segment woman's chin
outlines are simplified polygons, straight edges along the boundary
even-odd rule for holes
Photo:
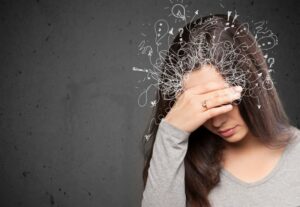
[[[238,142],[242,140],[243,140],[243,139],[247,133],[247,130],[243,130],[241,127],[237,127],[236,131],[232,135],[226,136],[218,135],[220,136],[226,141],[231,143]]]

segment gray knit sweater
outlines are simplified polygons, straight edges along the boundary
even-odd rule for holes
[[[221,170],[221,182],[210,192],[209,197],[210,202],[213,207],[300,207],[300,130],[293,126],[295,139],[285,150],[279,161],[269,174],[259,181],[248,183],[241,180],[233,175],[228,171],[224,169]],[[163,118],[158,129],[148,172],[148,177],[145,189],[143,193],[142,202],[142,207],[186,207],[185,183],[184,178],[185,173],[184,162],[184,158],[186,154],[188,145],[188,140],[190,133],[183,131],[168,123]]]

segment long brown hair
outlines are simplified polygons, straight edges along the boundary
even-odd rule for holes
[[[268,67],[261,48],[256,44],[256,40],[251,33],[243,36],[237,37],[233,40],[234,35],[241,24],[236,19],[235,27],[231,27],[223,31],[226,26],[228,15],[220,15],[207,16],[193,21],[184,27],[182,34],[176,36],[166,56],[166,62],[174,61],[178,60],[174,56],[179,55],[178,51],[183,47],[179,42],[180,37],[185,42],[191,41],[191,31],[200,31],[204,29],[203,25],[214,21],[213,25],[205,29],[207,35],[205,40],[210,44],[213,40],[210,38],[214,35],[221,35],[222,40],[232,42],[234,47],[241,44],[251,45],[247,49],[240,51],[241,54],[248,57],[249,61],[247,65],[238,65],[243,70],[250,70],[252,75],[248,77],[247,88],[253,88],[252,92],[255,96],[244,96],[238,106],[241,115],[251,132],[269,147],[281,147],[287,145],[291,140],[290,121],[285,112],[275,87],[268,90],[264,90],[260,87],[255,87],[254,83],[262,87],[264,79],[258,78],[258,71],[262,72],[262,77],[266,78],[269,74]],[[185,186],[187,206],[193,206],[210,207],[208,196],[209,192],[220,182],[220,176],[222,153],[224,146],[224,140],[211,132],[202,125],[196,130],[190,134],[187,153],[184,160],[185,172]],[[150,133],[150,140],[144,144],[145,160],[145,164],[143,174],[144,188],[147,180],[149,165],[152,155],[153,146],[158,128],[161,119],[167,115],[170,106],[174,105],[174,101],[166,99],[159,88],[156,93],[156,97],[158,102],[153,110],[149,125],[145,131],[144,136]],[[176,73],[172,71],[162,71],[169,74]],[[188,54],[180,53],[181,57]],[[215,63],[219,57],[216,56]],[[256,107],[259,103],[260,107]]]

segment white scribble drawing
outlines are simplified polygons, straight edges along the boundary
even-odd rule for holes
[[[232,27],[236,26],[234,25],[234,21],[236,20],[239,15],[236,14],[236,10],[235,13],[233,20],[230,22],[229,19],[232,13],[232,11],[228,11],[227,14],[227,21],[225,29],[226,30],[231,27]],[[237,34],[238,36],[240,32],[237,32]]]
[[[146,52],[148,56],[152,56],[153,52],[153,51],[152,47],[148,45],[149,46],[145,46],[146,43],[144,39],[139,45],[138,47],[142,54],[146,54]]]
[[[183,5],[183,0],[178,0],[174,1],[170,0],[171,6],[169,7],[165,7],[166,10],[167,8],[170,12],[171,13],[167,16],[173,16],[175,21],[174,21],[175,23],[183,21],[186,22],[186,21],[189,16],[187,15],[188,11],[187,9],[186,11],[187,5]]]
[[[268,58],[267,63],[269,63],[269,68],[273,68],[272,67],[275,62],[275,61],[274,57],[270,57],[272,58]]]
[[[163,19],[161,19],[156,22],[155,22],[154,26],[155,34],[155,42],[157,46],[161,45],[161,42],[160,42],[169,32],[169,25],[167,21]]]
[[[171,11],[173,16],[177,18],[182,19],[184,21],[186,20],[185,13],[185,7],[183,5],[179,4],[175,4],[174,6],[173,4]]]
[[[146,134],[145,137],[146,142],[149,141],[149,140],[151,136],[151,134]]]
[[[271,49],[278,44],[278,39],[276,35],[270,30],[267,27],[267,21],[261,21],[256,23],[255,22],[256,30],[255,37],[258,43],[260,48],[263,50],[267,50]]]
[[[131,67],[133,71],[145,74],[145,79],[141,82],[148,84],[138,97],[138,104],[142,107],[146,106],[155,107],[159,100],[149,100],[149,94],[150,90],[160,89],[164,98],[173,101],[177,94],[182,92],[182,82],[185,75],[196,69],[198,64],[212,64],[219,68],[221,73],[226,77],[225,81],[232,85],[239,85],[244,88],[242,96],[236,103],[240,102],[243,96],[249,96],[257,98],[257,109],[261,108],[259,100],[256,96],[257,91],[268,90],[272,89],[274,85],[271,75],[263,73],[263,71],[257,71],[255,77],[253,71],[241,69],[251,65],[254,62],[248,56],[241,52],[247,50],[251,51],[249,56],[255,56],[259,51],[253,51],[248,49],[254,46],[258,46],[264,54],[265,62],[256,62],[257,67],[265,63],[268,65],[268,71],[272,73],[274,69],[275,59],[272,55],[272,50],[278,43],[278,38],[267,26],[267,21],[261,21],[254,23],[242,23],[237,27],[236,22],[239,16],[236,11],[226,11],[227,17],[225,28],[218,34],[211,34],[207,32],[217,24],[217,20],[210,18],[204,20],[196,18],[199,14],[199,10],[194,10],[193,17],[187,16],[187,5],[183,5],[183,0],[170,0],[170,6],[164,8],[170,12],[167,18],[159,18],[153,25],[153,34],[149,34],[141,33],[143,39],[138,46],[138,50],[148,61],[148,65]],[[188,42],[183,41],[184,30],[183,27],[188,23],[192,22],[196,19],[199,19],[197,29],[193,28],[186,28],[190,34],[190,38]],[[177,54],[170,55],[168,61],[165,59],[171,46],[176,46],[173,40],[176,34],[179,39],[180,49]],[[236,28],[233,37],[233,42],[223,41],[221,39],[222,33],[231,28]],[[250,35],[254,37],[254,41],[247,44],[238,42],[238,38]],[[207,42],[206,37],[214,40],[210,46]],[[180,53],[184,53],[184,57],[180,57]],[[213,58],[217,56],[222,56],[219,59]],[[223,4],[220,7],[225,8]],[[152,38],[154,33],[154,39]]]

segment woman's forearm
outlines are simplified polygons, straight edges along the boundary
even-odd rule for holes
[[[150,161],[150,165],[148,171],[148,176],[146,185],[143,194],[142,203],[142,207],[186,207],[185,184],[185,178],[184,157],[185,157],[188,145],[188,138],[190,133],[183,131],[171,125],[163,119],[162,120],[157,131],[155,143],[154,142],[152,157]]]

